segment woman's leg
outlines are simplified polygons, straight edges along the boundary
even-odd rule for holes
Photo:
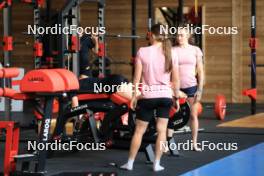
[[[73,107],[71,108],[79,106],[78,96],[77,98],[77,96],[73,96],[71,100],[73,101],[71,101],[72,103],[71,107]]]
[[[173,122],[169,120],[168,122],[167,129],[167,141],[169,142],[173,136],[174,132],[174,127]]]
[[[168,119],[166,118],[158,118],[156,123],[157,136],[155,148],[155,159],[153,167],[154,171],[159,171],[164,170],[164,167],[160,166],[160,161],[163,151],[162,147],[162,143],[166,143],[167,139],[166,137],[167,135],[167,131]]]
[[[194,98],[193,97],[189,97],[191,98],[188,98],[188,102],[190,103],[191,109],[191,124],[192,134],[193,146],[195,151],[201,151],[201,149],[199,148],[197,144],[198,132],[199,127],[198,114],[198,108],[197,103],[194,102]]]
[[[174,133],[174,129],[172,128],[168,128],[167,133],[167,137],[169,141],[173,136]]]
[[[143,136],[147,128],[148,124],[149,123],[141,120],[136,119],[136,128],[134,133],[132,139],[130,147],[128,162],[122,166],[120,167],[123,169],[129,170],[133,170],[133,164],[139,149],[141,145],[142,139]]]

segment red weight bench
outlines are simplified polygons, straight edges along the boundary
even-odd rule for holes
[[[38,70],[33,70],[27,73],[24,77],[20,82],[20,92],[16,92],[16,91],[9,88],[0,88],[0,96],[7,97],[18,100],[23,100],[32,99],[40,97],[45,99],[45,105],[44,116],[42,120],[42,124],[40,133],[39,138],[39,142],[43,143],[44,145],[48,142],[50,133],[50,126],[52,114],[52,107],[54,98],[62,96],[63,93],[71,91],[75,91],[79,89],[79,83],[77,77],[71,72],[67,70],[63,69],[42,69]],[[43,175],[47,172],[45,171],[46,157],[46,151],[37,151],[37,154],[27,155],[17,155],[18,149],[18,141],[19,129],[14,125],[10,127],[8,125],[16,123],[14,122],[0,122],[0,127],[7,127],[8,129],[6,135],[10,137],[6,143],[6,148],[4,173],[7,175],[11,172],[14,175],[23,175],[28,174],[37,175],[35,174]],[[7,78],[16,77],[19,73],[18,69],[12,68],[5,68],[0,70],[0,78]],[[13,133],[9,130],[13,129]],[[12,140],[10,143],[10,139]]]
[[[102,102],[104,105],[113,106],[115,107],[114,110],[113,108],[107,109],[109,108],[100,108],[100,107],[93,109],[89,109],[90,111],[89,115],[91,116],[92,114],[93,118],[89,118],[89,124],[92,132],[93,138],[95,142],[99,142],[100,140],[96,127],[96,120],[104,120],[105,114],[107,112],[112,112],[113,114],[113,110],[116,112],[118,110],[120,110],[119,115],[121,114],[122,115],[128,112],[130,101],[126,99],[115,93],[113,94],[104,94],[88,93],[84,91],[81,91],[77,93],[78,100],[82,103],[87,104],[91,103]],[[98,111],[98,109],[102,109],[102,111]],[[97,113],[92,113],[95,111]],[[124,122],[122,121],[122,123],[126,123]],[[89,107],[89,106],[90,105],[86,106]],[[116,105],[117,105],[116,107],[115,106]]]
[[[78,100],[81,101],[94,101],[102,99],[108,99],[112,101],[114,103],[118,105],[126,105],[129,109],[130,107],[130,100],[127,99],[121,96],[116,93],[110,94],[92,94],[82,93],[78,95]],[[176,108],[174,107],[172,107],[170,111],[170,117],[173,118],[174,118],[174,114],[176,113]],[[181,98],[179,101],[180,105],[182,105],[186,103],[186,99],[185,98]],[[103,119],[103,117],[99,117],[98,119]],[[123,122],[124,125],[127,122]]]

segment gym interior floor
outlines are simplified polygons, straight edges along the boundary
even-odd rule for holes
[[[226,127],[218,127],[218,125],[223,122],[215,119],[212,110],[205,109],[200,120],[200,127],[206,129],[199,133],[199,141],[207,141],[215,143],[222,142],[238,143],[238,150],[234,151],[215,151],[206,150],[202,152],[186,151],[180,151],[180,157],[174,157],[166,155],[162,158],[162,163],[166,168],[164,172],[154,173],[151,168],[151,165],[145,164],[146,158],[144,153],[140,152],[135,162],[134,171],[123,171],[109,164],[110,163],[115,163],[119,165],[123,163],[127,160],[128,151],[124,150],[108,149],[104,151],[82,151],[75,153],[66,152],[58,153],[52,158],[47,160],[47,165],[46,167],[49,174],[54,174],[64,172],[80,172],[84,171],[95,172],[114,172],[120,175],[134,176],[151,175],[159,175],[174,176],[183,174],[185,176],[193,175],[197,176],[226,175],[264,175],[264,171],[262,167],[264,162],[263,156],[264,152],[264,133],[263,128],[248,128]],[[249,104],[229,104],[227,111],[227,115],[224,122],[225,122],[241,118],[249,115]],[[20,154],[26,151],[26,139],[33,138],[35,133],[32,130],[22,129],[20,138],[22,142],[20,142]],[[175,138],[177,142],[185,142],[191,139],[190,133],[184,134],[175,134]],[[3,155],[1,153],[0,164],[0,169],[2,172]],[[0,141],[0,151],[3,151],[4,145],[3,140]],[[257,110],[261,111],[260,104]]]

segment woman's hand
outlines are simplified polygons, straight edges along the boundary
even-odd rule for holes
[[[196,94],[195,92],[194,98],[195,102],[200,102],[202,97],[202,90],[197,90]]]
[[[188,98],[187,93],[186,95],[183,91],[179,91],[179,98]]]
[[[176,113],[179,112],[180,108],[180,106],[179,99],[175,99],[175,103]]]
[[[173,98],[172,102],[173,100],[173,105],[175,108],[177,113],[178,111],[179,113],[180,107],[180,103],[179,99],[175,98]]]
[[[184,92],[180,91],[179,90],[178,96],[179,94],[178,98],[175,97],[173,98],[175,102],[174,101],[174,105],[177,113],[178,112],[180,111],[180,106],[179,99],[184,98],[182,99],[187,99],[188,97]]]
[[[137,104],[137,100],[136,96],[133,96],[130,102],[130,106],[133,111],[135,111]]]

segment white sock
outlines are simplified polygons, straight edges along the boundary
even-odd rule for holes
[[[133,170],[133,166],[134,160],[132,159],[128,159],[128,162],[120,167],[122,169],[129,170]]]
[[[160,165],[160,160],[155,160],[153,164],[153,170],[156,172],[164,170],[165,168]]]

